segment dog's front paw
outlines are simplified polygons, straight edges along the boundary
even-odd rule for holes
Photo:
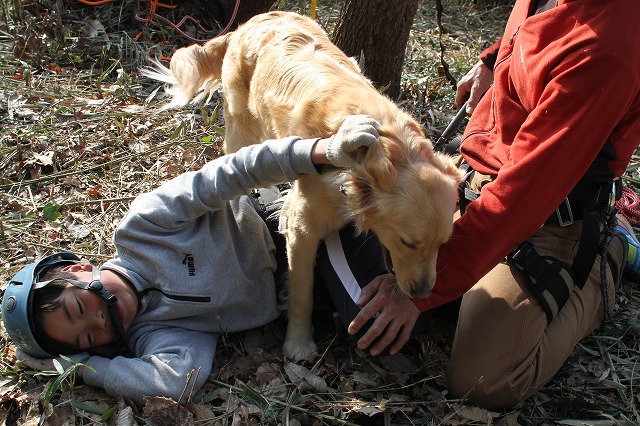
[[[311,360],[318,355],[317,346],[313,340],[299,340],[291,338],[286,338],[283,347],[283,352],[286,358],[293,361]]]

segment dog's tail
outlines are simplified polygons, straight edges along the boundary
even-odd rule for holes
[[[189,104],[198,102],[205,98],[207,102],[221,83],[222,62],[227,49],[230,33],[212,39],[203,46],[195,45],[179,49],[173,54],[169,69],[164,66],[157,60],[153,60],[153,65],[142,69],[141,74],[149,78],[165,83],[165,90],[172,98],[170,103],[162,108],[168,109],[178,106],[185,106]]]

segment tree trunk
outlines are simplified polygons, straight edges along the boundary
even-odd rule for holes
[[[406,46],[412,24],[420,0],[389,1],[385,0],[345,0],[333,37],[334,43],[344,51],[348,56],[352,56],[359,60],[364,57],[363,73],[371,79],[376,87],[385,88],[384,93],[394,100],[399,96],[401,76]]]
[[[237,13],[230,28],[232,30],[236,28],[240,24],[245,22],[255,15],[262,13],[268,12],[276,0],[253,0],[251,1],[239,1]],[[238,0],[217,0],[224,12],[223,26],[225,26],[231,19]]]

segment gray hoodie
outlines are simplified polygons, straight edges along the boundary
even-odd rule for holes
[[[137,197],[113,236],[117,255],[101,267],[122,274],[133,283],[140,297],[138,312],[125,337],[134,358],[118,356],[112,359],[94,356],[87,361],[83,376],[86,383],[104,388],[110,395],[120,395],[141,404],[145,395],[169,397],[183,401],[204,384],[211,370],[219,333],[251,329],[273,321],[278,316],[274,278],[276,266],[274,245],[265,224],[257,213],[247,195],[252,189],[295,180],[305,173],[317,173],[309,155],[315,141],[292,137],[251,146],[209,162],[201,170],[180,175],[151,192]]]

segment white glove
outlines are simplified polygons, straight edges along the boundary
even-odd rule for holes
[[[36,358],[26,353],[19,349],[16,349],[16,357],[19,363],[23,364],[35,370],[40,371],[56,372],[62,374],[66,371],[75,366],[77,368],[84,362],[90,358],[89,354],[85,352],[70,355],[66,355],[53,358]]]
[[[326,156],[330,163],[338,167],[351,167],[355,165],[357,161],[356,151],[361,147],[369,147],[378,140],[379,136],[377,129],[382,125],[368,115],[353,115],[346,118],[336,134],[330,138],[326,148]]]

